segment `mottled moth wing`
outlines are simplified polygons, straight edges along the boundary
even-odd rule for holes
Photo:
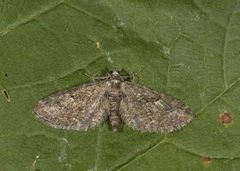
[[[173,97],[157,92],[145,87],[136,85],[132,83],[128,82],[122,82],[122,92],[124,92],[123,98],[121,102],[120,114],[122,119],[128,126],[143,132],[160,132],[165,133],[172,132],[183,127],[188,123],[194,118],[194,114],[192,113],[191,109],[182,102],[178,100]]]
[[[104,81],[100,81],[92,84],[87,84],[77,87],[63,91],[57,93],[49,96],[41,100],[34,108],[34,112],[37,118],[42,121],[55,128],[71,129],[80,130],[86,130],[90,128],[98,126],[106,117],[106,111],[108,110],[109,106],[107,99],[104,94],[109,86],[108,82]]]

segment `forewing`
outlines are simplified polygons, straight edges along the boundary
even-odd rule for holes
[[[194,115],[189,107],[182,102],[173,97],[152,90],[148,88],[136,85],[129,82],[123,82],[122,85],[123,98],[121,102],[120,113],[123,120],[126,124],[134,129],[139,130],[143,132],[161,132],[163,133],[172,132],[183,127],[189,123],[194,117]]]
[[[91,84],[82,85],[82,86],[58,92],[58,93],[51,95],[39,101],[39,102],[34,109],[35,116],[42,121],[53,127],[58,128],[69,129],[82,130],[86,130],[90,128],[98,126],[105,118],[108,107],[107,99],[104,94],[108,88],[109,84],[105,81],[101,81],[103,82],[98,82]]]

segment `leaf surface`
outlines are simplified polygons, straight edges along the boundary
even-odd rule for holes
[[[61,170],[197,170],[236,170],[240,165],[240,150],[239,146],[240,138],[240,74],[239,70],[240,62],[239,56],[240,52],[240,2],[236,0],[220,1],[187,0],[183,1],[164,0],[160,1],[116,1],[102,0],[98,1],[56,0],[49,1],[21,0],[1,0],[0,5],[0,118],[0,165],[2,170],[36,170],[40,171]],[[190,106],[197,116],[187,127],[182,130],[166,135],[155,133],[140,133],[125,127],[122,132],[114,133],[109,130],[106,123],[97,129],[83,132],[54,129],[38,121],[32,114],[33,106],[42,98],[56,91],[92,81],[83,74],[88,73],[93,75],[97,73],[106,74],[107,70],[115,67],[126,71],[130,73],[143,69],[137,76],[136,82],[158,91],[167,93],[180,99]],[[221,115],[224,111],[230,113],[233,122],[226,125],[222,124]]]

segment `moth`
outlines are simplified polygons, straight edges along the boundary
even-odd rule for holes
[[[108,120],[113,131],[119,131],[121,123],[122,121],[128,126],[136,130],[143,132],[155,132],[168,133],[179,129],[187,125],[195,116],[189,107],[179,100],[173,97],[127,81],[124,81],[118,70],[112,70],[108,77],[104,80],[94,82],[58,92],[43,99],[38,102],[33,111],[36,117],[41,121],[52,127],[57,128],[78,130],[82,130],[86,131],[90,128],[94,128],[100,125],[104,121]]]

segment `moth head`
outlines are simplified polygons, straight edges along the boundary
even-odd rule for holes
[[[112,75],[119,75],[119,70],[115,69],[114,68],[111,72]]]
[[[120,79],[120,75],[119,70],[115,69],[114,69],[109,73],[111,74],[111,78],[116,79]]]

